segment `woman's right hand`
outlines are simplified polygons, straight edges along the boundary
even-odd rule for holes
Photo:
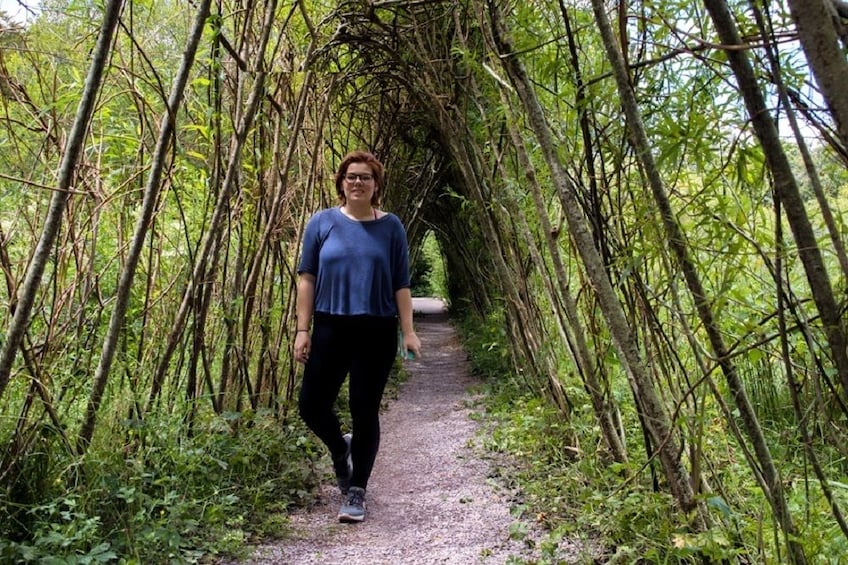
[[[295,339],[294,350],[294,356],[296,361],[305,364],[308,360],[311,347],[311,336],[309,332],[303,331],[298,331]]]

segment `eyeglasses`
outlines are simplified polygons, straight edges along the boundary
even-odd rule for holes
[[[358,180],[364,183],[370,182],[374,178],[373,175],[367,174],[357,174],[349,173],[344,176],[346,181],[350,183],[354,183]]]

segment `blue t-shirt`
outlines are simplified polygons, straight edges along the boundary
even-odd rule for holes
[[[365,315],[391,317],[398,315],[395,294],[397,290],[410,286],[408,244],[405,229],[397,216],[389,213],[376,220],[356,221],[349,218],[338,208],[329,208],[316,213],[307,224],[304,235],[302,253],[297,273],[309,273],[316,276],[314,311],[335,315]]]

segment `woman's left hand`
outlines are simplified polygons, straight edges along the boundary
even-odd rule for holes
[[[411,351],[415,356],[415,358],[421,358],[421,343],[418,337],[415,332],[403,333],[402,346],[404,352]]]

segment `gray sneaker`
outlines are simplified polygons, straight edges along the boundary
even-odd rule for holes
[[[365,489],[353,486],[349,488],[346,501],[341,506],[338,516],[339,522],[350,523],[355,523],[363,521],[365,517]]]
[[[352,435],[349,433],[343,435],[343,437],[347,445],[346,453],[343,457],[333,463],[334,469],[336,476],[338,487],[343,495],[347,495],[352,474],[352,464],[351,449]]]

